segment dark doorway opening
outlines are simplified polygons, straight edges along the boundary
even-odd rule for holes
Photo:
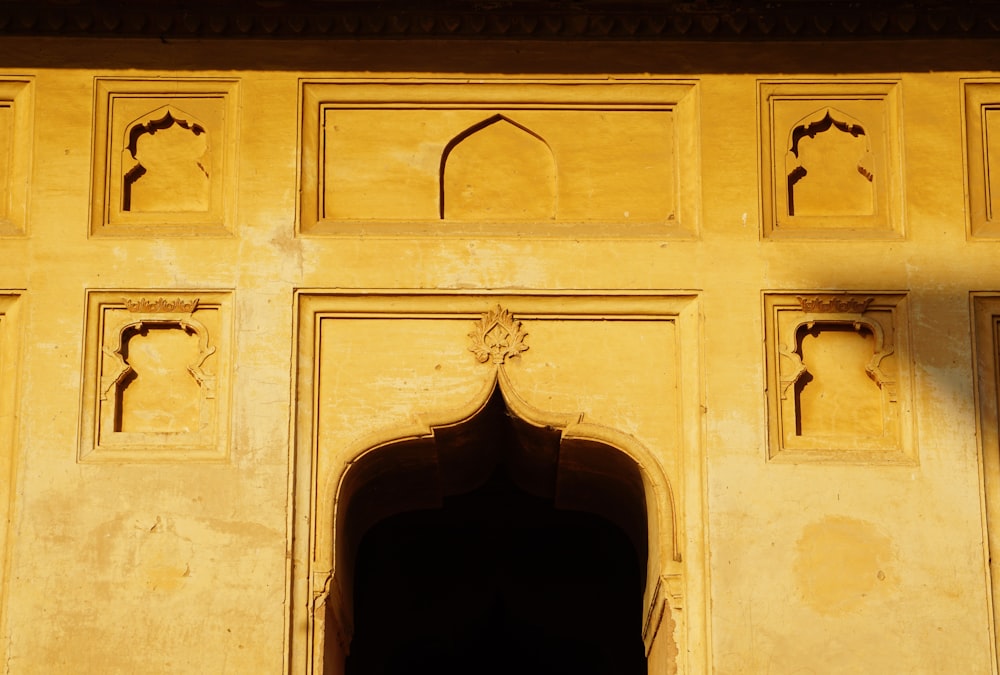
[[[639,555],[627,534],[607,520],[591,513],[556,509],[551,500],[521,491],[501,463],[486,482],[470,493],[445,497],[443,508],[405,512],[380,521],[362,537],[356,558],[354,592],[354,634],[346,666],[347,675],[481,674],[554,675],[646,675],[641,623],[645,555]]]

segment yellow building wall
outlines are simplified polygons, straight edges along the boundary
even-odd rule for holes
[[[12,476],[5,486],[2,646],[5,672],[279,673],[311,669],[312,594],[323,588],[314,533],[319,487],[359,455],[367,435],[391,435],[425,413],[467,407],[495,371],[467,349],[474,321],[500,304],[524,322],[529,350],[508,360],[510,385],[530,408],[572,414],[628,438],[672,485],[679,552],[654,570],[658,580],[680,579],[673,601],[647,587],[646,607],[664,607],[676,624],[652,645],[650,673],[996,673],[986,514],[996,461],[995,297],[1000,295],[995,249],[1000,167],[1000,72],[988,70],[995,43],[681,45],[421,42],[317,43],[0,40],[7,201],[0,250],[0,469]],[[147,333],[151,352],[184,366],[163,378],[165,393],[123,394]],[[171,173],[144,195],[128,174],[140,146],[182,137],[150,152],[202,171]],[[328,344],[312,340],[317,311],[334,317]],[[809,180],[845,164],[850,170],[806,189]],[[302,471],[309,462],[340,467],[318,477]],[[671,528],[660,520],[651,541]]]

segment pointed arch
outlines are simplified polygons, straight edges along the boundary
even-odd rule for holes
[[[209,169],[212,150],[206,126],[193,116],[170,105],[165,105],[138,118],[126,126],[123,147],[121,206],[123,211],[207,211],[210,205],[210,180]],[[143,153],[140,149],[141,142],[158,146]],[[163,137],[171,134],[170,141]]]
[[[474,220],[494,220],[555,219],[557,205],[557,174],[554,156],[546,140],[527,127],[502,114],[496,114],[479,122],[464,130],[447,143],[442,153],[439,169],[439,210],[441,219]]]
[[[353,560],[363,533],[377,522],[397,513],[440,506],[447,495],[468,492],[484,482],[499,461],[505,461],[515,482],[526,492],[550,497],[557,508],[593,512],[617,526],[632,541],[644,571],[642,633],[648,649],[668,606],[679,607],[682,583],[674,583],[671,590],[663,589],[664,579],[680,579],[680,557],[673,487],[654,454],[630,434],[586,421],[583,414],[544,411],[534,407],[516,391],[502,366],[498,366],[473,398],[460,408],[419,414],[404,425],[372,434],[354,443],[342,472],[321,478],[316,509],[315,580],[323,581],[315,593],[312,614],[313,659],[347,651],[353,629]],[[497,447],[500,427],[515,438],[515,451]],[[323,645],[330,638],[341,644]],[[501,460],[502,452],[514,453]]]
[[[870,152],[870,145],[864,127],[860,121],[837,109],[828,106],[807,115],[794,124],[790,132],[789,151],[797,157],[799,153],[798,144],[805,137],[813,137],[834,127],[855,137],[865,136],[866,148]]]
[[[790,130],[786,156],[787,206],[789,215],[823,215],[834,216],[857,215],[873,215],[875,206],[875,192],[872,184],[875,178],[874,159],[869,138],[861,122],[835,108],[825,107],[806,116],[794,124]],[[803,156],[801,143],[806,140],[818,142],[824,140],[821,156],[810,159]],[[827,136],[832,130],[848,135],[851,139],[836,134],[832,137]]]
[[[136,159],[136,148],[139,138],[146,133],[151,135],[175,125],[187,130],[196,136],[203,134],[207,134],[205,125],[194,116],[171,105],[164,105],[137,118],[126,126],[124,148]]]

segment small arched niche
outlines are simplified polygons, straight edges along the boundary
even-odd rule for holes
[[[322,616],[315,616],[314,649],[325,673],[411,672],[396,668],[401,654],[413,653],[409,668],[434,663],[433,672],[553,672],[552,663],[575,664],[572,672],[646,674],[651,587],[660,583],[661,553],[674,560],[672,496],[666,497],[669,513],[661,513],[663,500],[652,494],[653,481],[631,454],[605,440],[567,433],[580,416],[556,416],[544,421],[525,411],[525,403],[497,383],[472,415],[452,424],[432,425],[432,436],[395,440],[366,452],[349,465],[337,489],[332,576]],[[657,521],[669,521],[666,547]],[[676,648],[667,649],[669,661],[676,661]],[[674,624],[668,609],[663,625]]]
[[[867,134],[861,123],[843,112],[830,108],[823,108],[798,121],[791,129],[786,159],[788,216],[869,216],[875,214],[874,162]]]
[[[877,337],[869,325],[840,323],[801,325],[796,332],[797,353],[808,367],[795,383],[796,436],[834,436],[848,433],[858,436],[878,437],[885,434],[885,414],[881,384],[870,368],[871,359],[881,348],[876,345]]]
[[[115,415],[114,432],[197,432],[201,430],[202,407],[201,381],[193,375],[195,366],[203,360],[200,350],[200,338],[190,326],[155,324],[138,324],[126,330],[122,338],[121,358],[128,364],[128,370],[118,379],[115,389]]]
[[[494,115],[464,130],[447,144],[442,154],[440,170],[440,217],[447,220],[550,220],[556,217],[556,165],[550,148],[541,136],[503,115]]]
[[[201,212],[210,210],[211,186],[209,171],[211,149],[205,126],[191,115],[167,105],[147,114],[128,125],[123,153],[122,210],[128,212]]]
[[[214,423],[216,376],[210,359],[218,350],[210,342],[208,327],[190,315],[198,301],[171,303],[162,299],[151,305],[144,299],[130,306],[134,311],[120,324],[109,330],[109,338],[101,347],[100,429],[103,437],[114,434],[151,436],[161,438],[171,435],[195,435],[205,433]],[[140,303],[146,303],[145,313]]]

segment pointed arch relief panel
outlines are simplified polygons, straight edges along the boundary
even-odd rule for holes
[[[167,236],[229,235],[233,228],[237,137],[237,82],[230,80],[124,80],[100,77],[96,84],[96,99],[94,177],[91,231],[92,235]]]
[[[555,219],[557,212],[557,170],[551,149],[543,138],[506,116],[498,114],[490,117],[463,131],[447,144],[442,155],[439,199],[442,220],[486,221],[500,219],[545,221]]]
[[[81,461],[138,461],[223,460],[228,454],[229,369],[231,356],[231,300],[228,292],[207,290],[202,292],[136,291],[92,291],[88,293],[83,396],[79,457]]]
[[[395,512],[439,506],[444,496],[473,490],[500,461],[525,491],[554,499],[557,507],[607,511],[600,515],[623,529],[646,559],[643,627],[652,673],[698,672],[707,659],[704,518],[701,509],[704,482],[699,434],[699,377],[697,304],[694,296],[647,293],[548,293],[506,294],[363,291],[299,294],[293,549],[289,659],[294,672],[336,672],[352,632],[352,553],[365,529]],[[513,450],[497,445],[499,427],[513,439]]]
[[[917,461],[913,439],[911,369],[906,298],[904,294],[804,292],[798,293],[766,293],[764,297],[768,371],[769,459],[781,461],[841,461],[867,463],[912,463]]]
[[[785,82],[760,83],[762,181],[764,235],[775,237],[854,238],[890,238],[902,236],[902,192],[897,85],[892,82]]]
[[[698,163],[696,90],[692,83],[646,79],[611,81],[534,80],[420,81],[408,80],[306,81],[302,83],[301,184],[299,231],[303,234],[447,234],[615,236],[691,236],[697,232]]]

